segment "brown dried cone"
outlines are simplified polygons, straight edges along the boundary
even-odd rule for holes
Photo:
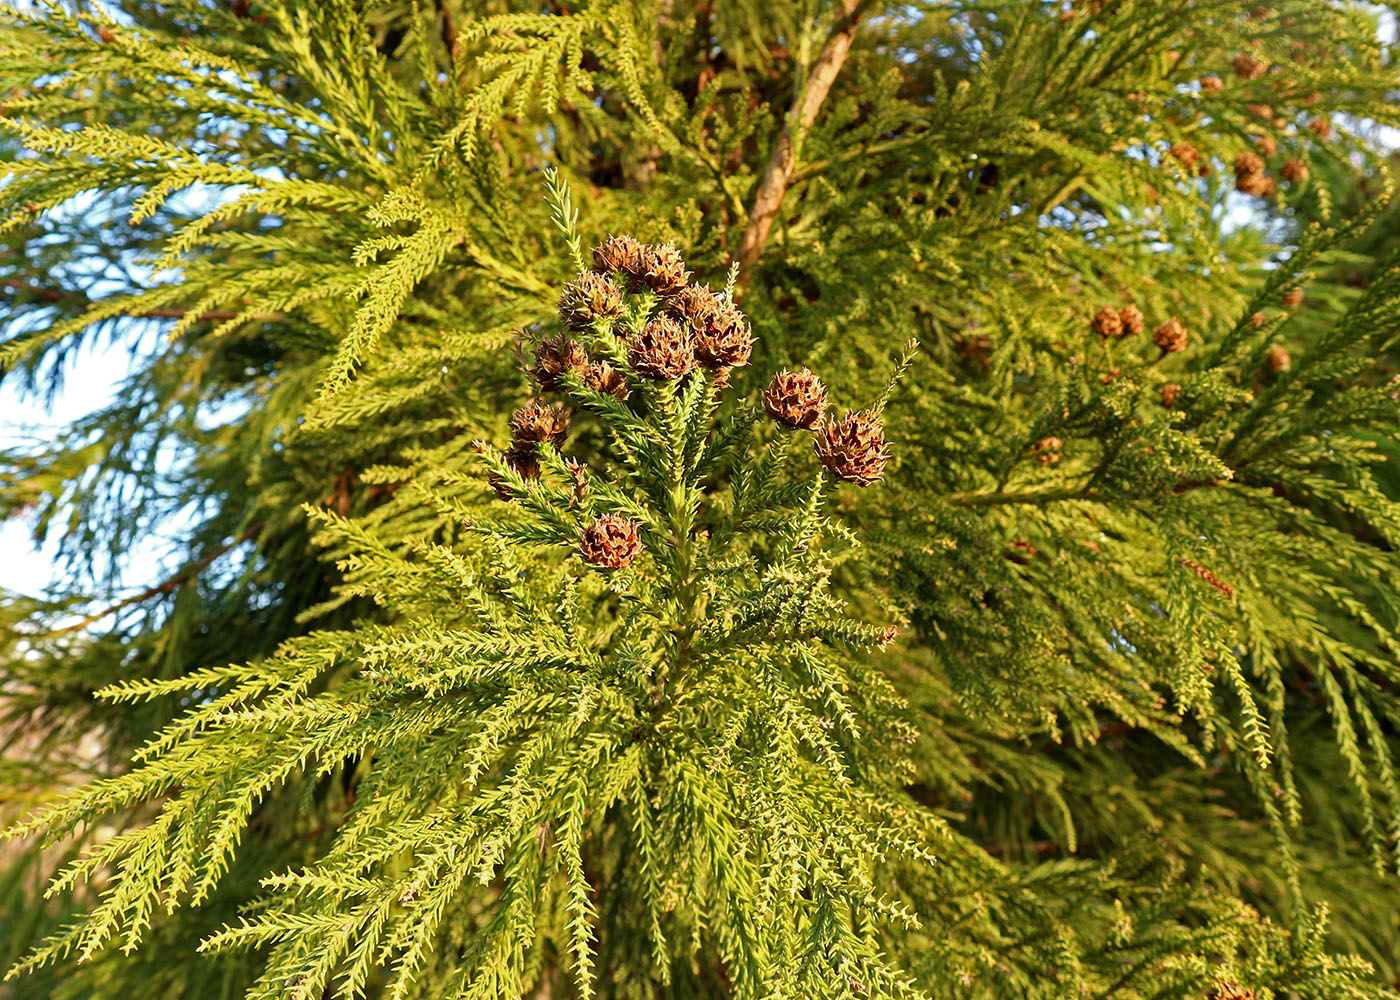
[[[729,303],[723,303],[706,326],[694,326],[693,348],[696,358],[702,366],[713,369],[742,367],[748,364],[754,342],[747,319],[737,307]]]
[[[501,454],[505,464],[525,480],[539,479],[541,468],[532,448],[512,447]],[[493,474],[488,477],[488,482],[498,497],[509,501],[515,497],[515,492],[509,482],[501,475]]]
[[[1263,327],[1267,321],[1267,318],[1263,312],[1257,311],[1252,313],[1247,322],[1249,326],[1254,329],[1258,329]]]
[[[1233,982],[1228,982],[1217,986],[1206,994],[1207,1000],[1256,1000],[1256,994],[1254,990],[1244,988]]]
[[[1320,139],[1325,140],[1329,139],[1333,133],[1333,128],[1331,122],[1324,118],[1316,118],[1309,122],[1308,126]]]
[[[1299,157],[1293,157],[1283,164],[1281,171],[1283,178],[1290,183],[1302,183],[1308,180],[1309,174],[1308,167]]]
[[[864,488],[879,480],[890,457],[890,452],[885,438],[882,418],[865,411],[859,411],[838,419],[829,419],[820,428],[815,437],[814,448],[821,463],[836,476]]]
[[[1248,80],[1256,79],[1266,73],[1267,65],[1263,61],[1247,53],[1241,53],[1232,59],[1231,65],[1236,74],[1242,78]]]
[[[696,362],[690,330],[668,315],[660,314],[651,319],[629,345],[628,361],[640,377],[656,380],[668,380],[681,378],[695,368]]]
[[[811,430],[817,427],[825,414],[828,405],[827,390],[823,382],[810,370],[804,368],[794,372],[784,369],[774,375],[764,393],[763,399],[766,412],[775,421],[788,427]]]
[[[1035,453],[1037,460],[1043,464],[1053,464],[1060,460],[1061,439],[1055,436],[1048,436],[1038,440],[1032,445],[1032,449]]]
[[[582,372],[589,361],[581,343],[562,333],[544,341],[536,351],[533,374],[541,389],[554,392],[563,391],[564,387],[561,376],[567,370]]]
[[[1204,77],[1200,80],[1201,91],[1213,93],[1218,93],[1224,89],[1224,81],[1217,75],[1211,74]]]
[[[687,285],[667,302],[668,309],[698,332],[712,324],[725,302],[705,285]]]
[[[1277,152],[1277,142],[1273,137],[1266,135],[1256,136],[1255,142],[1263,157],[1270,158],[1274,156]]]
[[[1160,392],[1160,397],[1163,408],[1172,409],[1175,405],[1179,397],[1181,386],[1175,383],[1167,383],[1162,386]]]
[[[1123,324],[1118,311],[1111,307],[1105,306],[1097,311],[1091,321],[1091,328],[1093,332],[1105,338],[1117,337],[1123,335]]]
[[[638,522],[615,514],[607,514],[597,518],[583,530],[579,549],[584,560],[593,565],[609,569],[624,568],[634,561],[643,549]]]
[[[595,271],[603,274],[622,273],[630,276],[637,268],[644,246],[631,236],[610,236],[598,246],[592,249],[592,253]]]
[[[1286,306],[1290,308],[1295,308],[1302,304],[1305,296],[1301,287],[1296,287],[1289,290],[1282,295],[1280,301]]]
[[[1283,372],[1291,368],[1291,356],[1287,350],[1281,346],[1275,345],[1270,347],[1266,355],[1266,364],[1275,373]]]
[[[595,323],[609,323],[623,313],[622,292],[611,277],[602,274],[586,273],[565,285],[558,301],[558,314],[562,322],[570,329],[584,331],[591,329]]]
[[[561,403],[550,404],[539,398],[530,400],[511,415],[509,422],[515,447],[523,449],[530,449],[548,440],[557,448],[561,447],[567,435],[570,424],[570,414]]]
[[[624,402],[628,399],[630,391],[624,376],[605,360],[588,363],[582,374],[583,381],[590,387],[598,392],[611,395],[620,402]]]
[[[1185,326],[1175,318],[1171,318],[1153,333],[1153,343],[1165,354],[1182,352],[1188,344],[1188,332]]]
[[[1119,310],[1118,316],[1123,329],[1124,335],[1136,335],[1142,333],[1145,327],[1145,319],[1139,308],[1131,304]]]
[[[1199,152],[1195,146],[1189,143],[1179,142],[1171,145],[1169,152],[1181,165],[1186,172],[1190,173],[1194,171],[1199,161]]]
[[[675,295],[686,287],[691,274],[685,267],[685,263],[677,249],[669,244],[644,245],[631,270],[627,272],[637,286],[650,288],[653,292],[664,297]]]

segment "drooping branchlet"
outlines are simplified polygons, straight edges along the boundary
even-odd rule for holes
[[[837,419],[828,419],[819,429],[814,442],[814,448],[821,464],[838,477],[862,487],[867,487],[881,478],[890,455],[881,418],[867,411],[858,411]]]
[[[592,329],[596,323],[608,323],[620,316],[623,310],[622,291],[610,276],[590,272],[579,276],[565,286],[558,301],[558,314],[565,326],[575,331],[586,331]]]
[[[597,518],[583,530],[580,543],[580,553],[585,561],[600,568],[613,569],[624,568],[634,561],[643,549],[638,522],[617,514],[606,514]]]
[[[531,399],[512,414],[509,421],[514,445],[519,448],[531,448],[547,440],[557,448],[561,447],[568,432],[570,424],[570,414],[561,403],[550,404],[541,399]]]
[[[542,390],[556,392],[562,391],[565,387],[561,378],[563,373],[570,370],[582,372],[588,361],[586,353],[580,343],[568,335],[562,333],[544,340],[536,351],[533,372],[533,376]]]
[[[808,369],[804,368],[795,372],[784,369],[774,375],[764,393],[763,399],[766,412],[773,420],[788,427],[811,430],[818,426],[825,414],[828,404],[827,389],[821,379]]]
[[[664,313],[651,318],[629,345],[628,361],[640,377],[655,380],[669,380],[681,378],[695,368],[696,361],[690,329]]]

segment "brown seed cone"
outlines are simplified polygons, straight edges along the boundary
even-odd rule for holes
[[[628,361],[639,376],[655,380],[668,380],[681,378],[695,368],[696,362],[690,330],[666,314],[659,314],[650,320],[629,346]]]
[[[1136,335],[1142,333],[1145,327],[1145,319],[1140,309],[1135,305],[1130,304],[1119,310],[1118,315],[1124,335]]]
[[[509,422],[513,437],[513,444],[519,449],[532,449],[539,444],[549,440],[556,448],[561,447],[567,435],[570,424],[570,414],[561,403],[550,404],[537,398],[530,400],[511,415]]]
[[[1305,296],[1301,287],[1296,287],[1290,289],[1281,296],[1280,300],[1282,304],[1290,308],[1295,308],[1303,303]]]
[[[825,414],[828,405],[827,390],[822,381],[807,368],[794,372],[784,369],[774,375],[764,393],[763,399],[766,412],[775,421],[788,427],[811,430],[818,426]]]
[[[563,324],[573,330],[584,331],[589,330],[597,323],[607,323],[620,316],[623,310],[622,291],[608,275],[586,273],[565,285],[558,301],[558,314]]]
[[[1284,179],[1291,183],[1301,183],[1306,182],[1309,176],[1308,166],[1299,157],[1293,157],[1283,164],[1281,172]]]
[[[533,375],[542,390],[556,392],[563,391],[565,387],[561,379],[562,373],[568,370],[582,371],[587,363],[588,358],[581,344],[566,334],[559,334],[544,341],[536,351]]]
[[[1169,152],[1182,166],[1188,173],[1194,171],[1199,160],[1199,152],[1195,146],[1189,143],[1179,142],[1171,145]]]
[[[508,467],[526,480],[539,479],[541,468],[532,448],[513,447],[503,452],[502,457]],[[504,477],[492,473],[488,478],[488,483],[500,499],[511,500],[516,495],[512,487]]]
[[[1273,180],[1267,175],[1261,172],[1241,173],[1237,171],[1235,188],[1242,193],[1260,197],[1270,197],[1276,190]]]
[[[734,305],[722,302],[720,307],[706,327],[694,327],[693,347],[696,358],[702,366],[713,369],[742,367],[748,365],[754,341],[748,322],[741,311]]]
[[[1331,122],[1324,118],[1316,118],[1309,122],[1308,127],[1317,135],[1319,139],[1326,140],[1332,136],[1333,132],[1333,128]]]
[[[1123,333],[1123,324],[1118,310],[1111,307],[1105,306],[1097,311],[1091,321],[1091,328],[1093,332],[1105,338],[1120,337]]]
[[[614,236],[610,235],[598,246],[593,248],[592,253],[595,271],[602,274],[622,273],[630,276],[636,271],[644,246],[631,236]]]
[[[1268,320],[1263,312],[1257,311],[1252,313],[1247,322],[1250,328],[1257,329],[1262,328]]]
[[[1036,458],[1041,464],[1054,464],[1060,460],[1060,452],[1063,442],[1056,436],[1046,436],[1033,443],[1032,448]]]
[[[1200,80],[1200,84],[1202,91],[1212,93],[1218,93],[1224,89],[1224,81],[1217,75],[1211,74],[1204,77]]]
[[[670,311],[679,319],[689,324],[697,333],[711,326],[725,303],[721,298],[704,285],[687,285],[666,303]]]
[[[1175,405],[1178,399],[1181,388],[1179,384],[1173,383],[1166,383],[1161,387],[1160,396],[1162,406],[1167,409],[1172,409]]]
[[[1276,345],[1270,347],[1266,355],[1266,364],[1275,373],[1286,371],[1291,368],[1291,356],[1287,350],[1281,346]]]
[[[1217,985],[1205,995],[1208,1000],[1256,1000],[1257,995],[1254,990],[1244,988],[1233,982]]]
[[[1235,73],[1243,79],[1252,80],[1261,76],[1267,71],[1267,64],[1261,60],[1247,53],[1241,53],[1232,59],[1231,65]]]
[[[1251,152],[1241,152],[1234,160],[1234,171],[1237,177],[1244,175],[1262,173],[1265,165],[1261,157]]]
[[[629,397],[630,391],[624,376],[605,360],[588,363],[582,374],[583,381],[597,392],[613,395],[619,402],[625,402]]]
[[[1038,554],[1038,550],[1034,544],[1025,539],[1016,538],[1009,543],[1009,549],[1023,553],[1027,557],[1033,560]],[[1017,561],[1012,553],[1008,552],[1007,557]]]
[[[1265,158],[1272,158],[1277,152],[1277,141],[1271,136],[1266,135],[1256,136],[1256,144],[1261,154]]]
[[[606,514],[597,518],[583,530],[580,545],[580,552],[584,560],[593,565],[608,569],[616,569],[628,566],[643,549],[638,522],[616,514]]]
[[[691,274],[685,267],[685,263],[676,248],[669,244],[644,245],[629,275],[637,287],[646,287],[665,298],[676,294],[686,287]]]
[[[820,428],[815,437],[814,448],[821,463],[836,476],[865,488],[879,480],[890,457],[890,452],[885,438],[882,418],[865,411],[859,411],[838,419],[829,419]]]
[[[1182,352],[1187,345],[1189,337],[1186,327],[1176,318],[1171,318],[1153,333],[1153,342],[1164,354]]]

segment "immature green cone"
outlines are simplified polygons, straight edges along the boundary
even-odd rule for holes
[[[629,345],[628,361],[639,376],[654,380],[671,380],[681,378],[695,368],[696,360],[689,329],[666,314],[659,314],[651,319]]]
[[[1104,338],[1115,338],[1123,335],[1123,322],[1117,309],[1106,306],[1096,312],[1091,322],[1091,328],[1093,332]]]
[[[524,449],[531,449],[547,440],[557,448],[561,447],[567,435],[570,424],[570,414],[561,403],[550,404],[541,399],[532,399],[514,412],[509,421],[515,446]]]
[[[610,236],[592,250],[595,271],[604,274],[622,273],[630,276],[636,270],[643,251],[643,245],[631,236]]]
[[[766,412],[773,420],[788,427],[811,430],[819,425],[826,412],[828,404],[827,390],[823,382],[810,370],[804,368],[794,372],[785,369],[775,374],[765,391],[763,399]]]
[[[743,367],[748,364],[754,340],[747,320],[738,308],[728,303],[723,303],[705,326],[695,328],[693,343],[695,356],[702,366],[712,369]]]
[[[564,288],[558,301],[558,315],[567,328],[578,331],[587,331],[592,329],[596,323],[607,323],[621,315],[623,311],[622,291],[611,277],[603,274],[585,273],[567,284]]]
[[[563,372],[570,370],[582,372],[589,360],[581,344],[566,334],[559,334],[544,341],[536,351],[533,375],[542,390],[556,392],[563,391],[565,387],[561,378]]]
[[[1182,352],[1188,344],[1189,336],[1186,328],[1177,318],[1171,318],[1154,332],[1153,343],[1165,354]]]
[[[639,531],[640,525],[635,521],[616,514],[607,514],[597,518],[583,530],[580,546],[581,555],[586,562],[607,569],[616,569],[625,567],[631,563],[643,549]]]
[[[628,274],[639,287],[644,286],[663,297],[676,295],[687,286],[691,273],[685,268],[685,263],[677,249],[670,244],[643,245],[639,255]]]
[[[814,441],[814,448],[821,463],[836,476],[864,488],[879,480],[890,457],[890,452],[885,438],[882,418],[860,410],[839,419],[828,420],[819,430]]]

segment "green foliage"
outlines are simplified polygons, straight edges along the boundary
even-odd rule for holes
[[[0,955],[16,968],[0,996],[741,997],[1195,997],[1381,998],[1400,971],[1395,879],[1400,857],[1400,586],[1393,366],[1400,264],[1385,240],[1391,170],[1369,129],[1397,123],[1393,51],[1378,39],[1378,10],[1337,0],[876,3],[512,3],[436,0],[48,2],[0,13],[5,380],[42,395],[94,338],[128,340],[139,358],[115,402],[39,445],[0,452],[0,517],[26,513],[61,553],[59,586],[0,612],[0,783],[12,837],[0,865]],[[575,424],[566,446],[539,445],[540,477],[501,450],[533,347],[559,332],[554,299],[609,231],[684,247],[689,266],[749,316],[757,339],[750,366],[655,383],[631,371],[628,344],[662,302],[632,287],[623,321],[575,333],[630,384],[625,402],[565,374]],[[836,410],[880,414],[893,456],[882,482],[863,491],[831,481],[808,440],[765,419],[758,397],[773,370],[804,365],[823,377]],[[777,221],[752,269],[731,266],[783,127],[796,127]],[[580,534],[606,513],[638,524],[643,554],[611,571],[581,559]],[[111,592],[115,562],[174,533],[174,572],[142,592]],[[858,30],[808,128],[799,114],[848,15]],[[1249,201],[1232,190],[1236,156],[1258,151],[1282,195]],[[1147,329],[1108,339],[1089,333],[1095,312],[1134,304]],[[1189,331],[1184,351],[1159,351],[1151,332],[1174,317]]]

